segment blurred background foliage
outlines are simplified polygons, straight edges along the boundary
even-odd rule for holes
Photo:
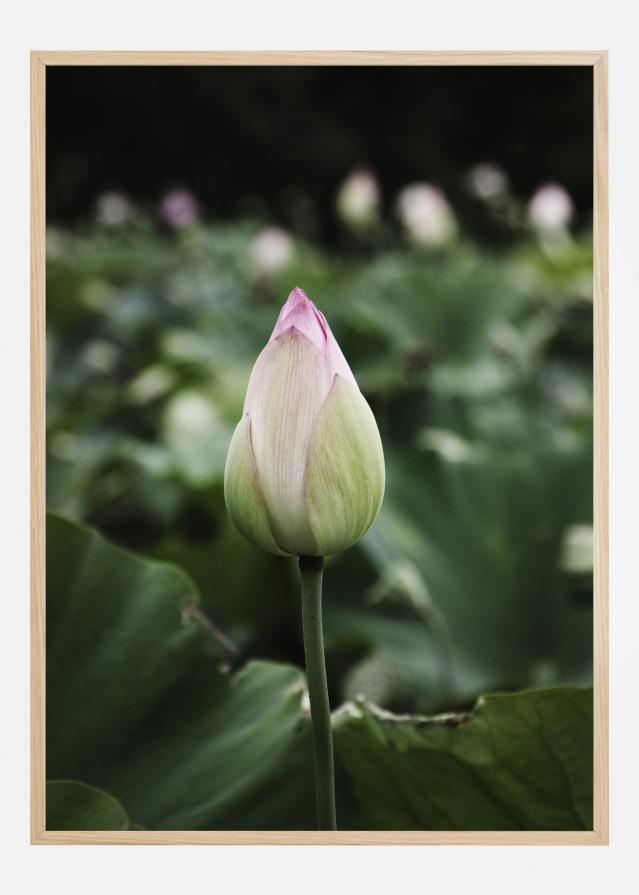
[[[48,75],[47,363],[48,367],[47,498],[53,510],[89,523],[117,544],[182,566],[200,591],[202,618],[216,639],[226,668],[239,670],[252,660],[276,660],[303,667],[297,575],[294,562],[268,556],[243,540],[229,522],[222,497],[225,453],[240,412],[250,371],[291,288],[301,286],[325,313],[380,426],[387,464],[387,490],[380,518],[359,546],[329,560],[325,578],[325,631],[331,704],[364,698],[396,713],[465,709],[483,692],[590,682],[592,658],[592,399],[591,74],[578,69],[441,70],[435,69],[161,70],[54,68]]]

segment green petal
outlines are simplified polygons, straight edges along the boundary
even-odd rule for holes
[[[331,383],[326,359],[311,341],[296,329],[290,328],[268,344],[256,362],[248,388],[245,408],[251,419],[251,445],[262,492],[277,542],[293,555],[315,555],[317,551],[308,522],[304,502],[304,480],[308,448],[318,414],[331,388]]]
[[[274,538],[271,524],[262,494],[251,452],[250,435],[251,422],[248,415],[244,415],[234,432],[229,448],[225,467],[224,488],[226,506],[232,520],[240,532],[252,543],[271,553],[278,555],[290,555],[280,548]]]
[[[356,542],[369,528],[378,514],[383,498],[385,478],[383,450],[375,419],[366,401],[358,389],[340,376],[336,376],[330,393],[318,416],[309,450],[305,487],[307,513],[319,555],[329,555],[342,550]]]

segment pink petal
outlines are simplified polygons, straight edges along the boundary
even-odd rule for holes
[[[273,341],[291,327],[296,329],[310,340],[322,353],[326,359],[328,373],[331,379],[338,374],[355,384],[355,379],[341,350],[330,329],[325,317],[300,288],[295,288],[290,294],[279,315],[274,329],[269,341]]]
[[[300,288],[295,288],[290,294],[280,313],[269,342],[273,340],[282,334],[290,327],[294,327],[305,336],[324,354],[326,353],[326,335],[323,324],[314,305]]]

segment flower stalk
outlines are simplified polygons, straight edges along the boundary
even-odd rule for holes
[[[317,821],[317,829],[322,830],[337,830],[336,817],[332,731],[325,663],[322,624],[322,582],[324,561],[322,557],[300,556],[299,561],[302,589],[302,611],[304,648],[313,733]]]

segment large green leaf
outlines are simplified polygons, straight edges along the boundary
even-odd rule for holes
[[[48,519],[47,654],[48,776],[79,780],[112,793],[134,823],[153,829],[310,829],[314,827],[313,776],[309,721],[303,707],[304,675],[294,667],[254,660],[233,676],[219,666],[222,648],[197,610],[192,582],[177,567],[144,559],[114,547],[93,531],[53,515]],[[341,828],[420,829],[560,829],[588,827],[591,808],[591,696],[587,691],[561,689],[483,698],[473,718],[450,717],[445,721],[413,716],[398,718],[366,704],[350,702],[334,715],[338,778],[338,815]],[[81,824],[107,824],[97,799],[82,790],[58,790],[49,802],[55,828],[81,828]]]
[[[474,713],[435,717],[397,716],[365,704],[346,703],[333,718],[337,754],[351,780],[359,810],[359,825],[365,829],[494,830],[565,830],[592,829],[592,692],[570,687],[481,697]]]
[[[142,825],[155,829],[312,829],[314,821],[312,750],[307,719],[302,716],[301,704],[305,682],[302,673],[290,667],[255,660],[229,680],[225,675],[215,685],[208,668],[203,665],[168,709],[140,732],[143,737],[108,775],[108,784]]]
[[[125,830],[130,828],[129,818],[119,802],[103,790],[75,781],[65,780],[53,780],[46,783],[46,830]]]
[[[421,572],[433,602],[445,617],[450,632],[457,682],[464,699],[486,690],[557,683],[590,684],[592,655],[592,608],[574,599],[562,575],[560,565],[562,535],[571,524],[590,517],[592,456],[588,450],[553,451],[544,446],[529,449],[509,455],[496,449],[479,463],[454,462],[430,455],[407,458],[403,466],[395,465],[389,473],[392,483],[378,532],[403,548]],[[425,482],[425,498],[413,500],[414,480]]]
[[[47,749],[49,778],[72,777],[90,782],[128,748],[138,729],[188,674],[200,655],[210,656],[213,680],[217,677],[214,659],[219,648],[191,612],[198,600],[192,580],[176,567],[144,560],[110,545],[94,531],[50,514],[47,529]]]
[[[429,453],[404,452],[403,463],[389,457],[387,492],[380,517],[361,546],[378,578],[374,583],[359,569],[359,588],[351,576],[352,556],[339,557],[326,579],[326,629],[329,654],[341,644],[358,645],[364,661],[355,668],[359,691],[395,710],[430,711],[471,704],[480,692],[561,684],[590,685],[592,662],[592,606],[586,585],[585,596],[578,594],[562,567],[565,537],[580,520],[590,519],[591,454],[586,450],[549,451],[542,446],[511,455],[497,450],[476,460],[451,459]],[[350,699],[354,694],[348,678],[342,694]],[[379,687],[380,673],[387,685]]]
[[[120,799],[134,822],[156,829],[187,829],[304,828],[313,826],[311,746],[302,709],[303,673],[288,666],[253,661],[233,678],[220,668],[221,648],[195,609],[197,597],[191,580],[175,566],[143,559],[114,547],[95,532],[51,514],[47,534],[47,760],[49,777],[79,779],[108,790]]]

